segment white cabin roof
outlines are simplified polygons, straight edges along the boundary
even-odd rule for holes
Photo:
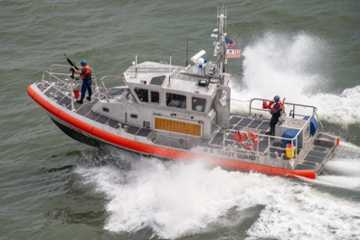
[[[152,85],[155,87],[159,87],[167,91],[181,92],[209,96],[215,96],[217,88],[215,84],[210,84],[206,87],[202,86],[199,86],[198,81],[202,78],[192,75],[186,75],[181,73],[197,74],[193,68],[187,69],[185,67],[181,66],[172,65],[153,62],[144,62],[139,64],[131,66],[124,72],[125,80],[130,85],[134,85],[139,84],[149,86],[147,85]]]

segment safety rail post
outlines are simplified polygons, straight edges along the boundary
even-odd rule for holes
[[[293,103],[292,107],[293,106],[292,112],[293,110],[292,114],[292,118],[295,118],[295,105]]]
[[[256,158],[259,158],[259,149],[260,141],[258,137],[258,140],[256,144]]]
[[[135,59],[135,78],[137,78],[137,72],[138,68],[137,70],[138,61],[138,57],[136,54]]]
[[[271,138],[269,134],[267,137],[268,138],[268,142],[267,157],[269,161],[270,159],[271,156],[270,155],[271,142],[271,139],[269,138]]]
[[[252,104],[255,99],[254,98],[250,100],[249,105],[249,115],[251,115],[252,109]]]
[[[74,91],[75,79],[73,79],[73,83],[71,85],[71,91],[70,95],[71,101],[71,110],[74,111],[75,111],[74,99],[75,97]]]
[[[45,79],[45,75],[46,71],[45,70],[42,74],[41,82],[42,81],[46,80]]]
[[[223,141],[223,148],[227,147],[226,146],[225,142],[227,131],[224,131],[223,139],[222,143]]]
[[[99,87],[96,75],[94,74],[93,78],[95,83],[95,91],[94,92],[98,91]]]
[[[298,151],[297,138],[294,138],[291,140],[292,144],[294,153],[293,162],[294,164],[293,165],[289,164],[292,166],[293,169],[297,164],[298,160]]]
[[[104,94],[105,97],[107,102],[109,102],[109,100],[108,91],[109,91],[106,86],[104,82],[105,79],[109,77],[107,76],[102,76],[104,77],[100,78],[99,82],[100,80],[101,83],[105,93]],[[100,94],[100,91],[99,92]]]
[[[297,139],[296,138],[292,140],[292,144],[294,152],[294,160],[297,161],[298,153],[297,154],[298,146]]]
[[[169,76],[171,74],[172,64],[172,56],[169,56]]]

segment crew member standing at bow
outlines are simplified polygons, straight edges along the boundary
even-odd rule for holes
[[[276,95],[274,98],[274,103],[271,105],[270,112],[272,116],[271,117],[270,124],[270,128],[269,135],[275,136],[275,127],[278,122],[281,115],[283,109],[283,105],[280,100],[280,97]]]
[[[81,70],[73,70],[77,73],[80,74],[80,78],[82,81],[81,92],[81,96],[80,100],[77,101],[77,103],[82,104],[86,94],[86,92],[88,92],[88,96],[86,99],[89,101],[91,101],[92,89],[91,90],[92,80],[92,69],[90,65],[88,64],[86,60],[81,60],[80,62]]]

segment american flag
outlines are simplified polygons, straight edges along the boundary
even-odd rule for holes
[[[226,53],[225,58],[227,59],[231,59],[240,58],[241,54],[241,50],[239,49],[232,48],[228,48],[227,50],[226,48]]]

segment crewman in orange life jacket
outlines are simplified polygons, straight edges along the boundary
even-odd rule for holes
[[[73,70],[77,73],[80,74],[80,78],[82,81],[81,92],[81,96],[80,100],[77,101],[77,103],[82,104],[86,94],[86,92],[88,92],[88,96],[86,99],[89,101],[91,101],[92,89],[91,90],[92,80],[92,69],[90,65],[88,64],[86,60],[82,59],[80,62],[81,70]]]
[[[268,134],[274,136],[275,134],[275,127],[278,122],[280,117],[283,110],[283,104],[280,100],[280,98],[277,94],[274,98],[274,101],[271,106],[270,111],[271,115],[270,126],[270,130]]]

